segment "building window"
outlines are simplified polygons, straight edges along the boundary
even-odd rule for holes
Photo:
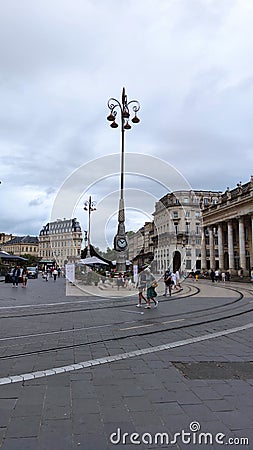
[[[186,222],[186,233],[189,234],[190,232],[190,223],[188,222]]]
[[[184,203],[187,203],[185,204],[189,203],[189,198],[184,198]]]
[[[186,256],[191,256],[191,249],[186,249]]]
[[[196,223],[196,234],[199,235],[200,235],[200,229],[201,231],[200,224],[201,223]]]
[[[192,260],[186,260],[186,268],[187,270],[191,270],[191,264],[192,266],[191,261]]]
[[[191,217],[190,216],[190,211],[186,211],[185,216],[187,218]]]
[[[178,218],[178,213],[179,212],[175,211],[173,213],[173,218],[176,219]]]
[[[178,233],[178,223],[175,223],[174,225],[175,231],[176,236]]]
[[[209,201],[208,197],[204,197],[203,200],[204,205],[208,205]]]

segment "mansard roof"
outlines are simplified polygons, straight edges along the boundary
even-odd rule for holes
[[[27,235],[25,236],[17,236],[8,241],[3,244],[4,247],[4,245],[21,244],[28,244],[37,245],[38,243],[38,237],[36,237]]]

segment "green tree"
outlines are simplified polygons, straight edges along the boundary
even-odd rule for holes
[[[38,258],[30,254],[25,254],[21,256],[27,259],[27,261],[24,261],[24,264],[29,267],[30,266],[36,266],[38,263]]]

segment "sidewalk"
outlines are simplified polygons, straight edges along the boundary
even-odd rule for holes
[[[221,449],[220,441],[227,443],[233,438],[237,448],[252,448],[253,444],[253,379],[252,360],[253,312],[244,316],[223,320],[212,325],[203,325],[143,336],[137,334],[131,338],[106,340],[71,350],[57,351],[44,357],[29,357],[28,362],[14,360],[8,370],[17,375],[25,372],[17,371],[23,364],[26,371],[29,363],[32,368],[31,372],[42,370],[40,376],[26,381],[0,385],[0,434],[1,450],[69,450],[75,449],[88,450],[135,449],[156,450],[160,448],[191,449]],[[88,341],[94,336],[107,338],[111,336],[111,328],[101,329],[96,314],[88,314],[90,331],[86,330],[84,334]],[[115,323],[120,324],[122,336],[126,328],[135,325],[127,322],[120,309],[104,312],[103,321],[115,314]],[[165,320],[165,314],[177,306],[177,302],[162,302],[160,309],[150,311],[154,318]],[[44,370],[66,366],[65,372],[46,376]],[[211,296],[214,289],[206,284],[205,289],[209,307],[216,299]],[[136,334],[139,326],[148,326],[147,315],[137,323]],[[1,363],[1,376],[7,376],[7,361]],[[69,319],[65,316],[60,319],[63,329],[67,328]],[[191,305],[197,302],[196,298],[177,301]],[[249,438],[249,446],[243,445]],[[162,437],[156,433],[164,433],[161,445]],[[136,321],[140,317],[136,312]],[[82,369],[82,362],[87,364]]]

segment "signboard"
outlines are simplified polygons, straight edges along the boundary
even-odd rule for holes
[[[71,263],[65,265],[65,276],[68,281],[74,283],[75,279],[75,264]]]
[[[137,283],[138,279],[138,265],[133,265],[133,277],[134,283]]]

